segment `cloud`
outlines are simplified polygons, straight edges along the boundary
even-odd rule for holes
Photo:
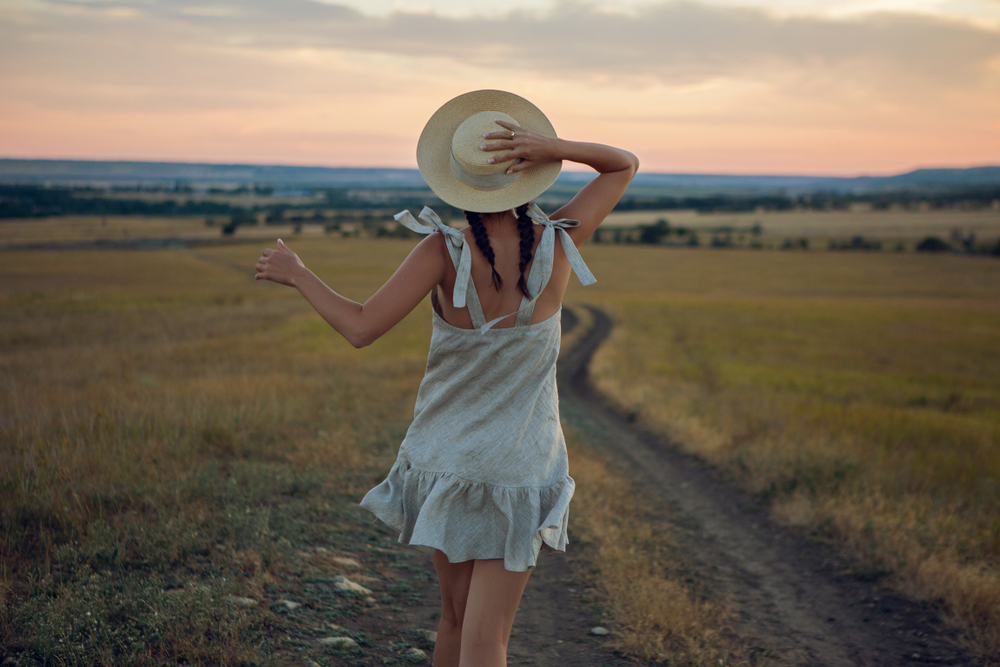
[[[881,13],[842,19],[797,16],[781,18],[760,9],[711,6],[689,2],[670,2],[625,13],[609,13],[596,6],[566,1],[545,14],[515,11],[496,19],[442,17],[431,13],[395,13],[384,16],[366,16],[351,8],[305,0],[268,0],[179,2],[163,0],[85,3],[64,0],[47,3],[54,7],[74,8],[75,15],[85,6],[93,13],[127,9],[143,13],[148,21],[164,21],[201,43],[264,49],[314,49],[389,54],[450,61],[483,67],[523,69],[558,77],[649,81],[669,85],[690,85],[720,77],[765,78],[775,73],[804,71],[831,72],[875,85],[898,85],[900,78],[949,86],[975,84],[1000,60],[1000,32],[965,22],[917,14]]]

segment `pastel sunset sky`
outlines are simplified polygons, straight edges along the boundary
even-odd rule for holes
[[[525,96],[545,111],[562,137],[622,145],[639,155],[645,171],[698,173],[889,174],[924,166],[960,167],[1000,163],[1000,0],[606,0],[578,1],[515,0],[0,0],[0,157],[155,160],[351,166],[415,167],[415,142],[425,121],[442,102],[471,89],[502,88]]]

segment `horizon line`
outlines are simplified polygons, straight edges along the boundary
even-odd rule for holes
[[[253,162],[227,162],[179,160],[79,158],[27,157],[0,156],[0,161],[19,162],[65,162],[119,164],[125,163],[140,164],[189,165],[227,167],[261,167],[325,169],[390,170],[420,172],[416,166],[366,166]],[[962,166],[913,166],[900,171],[878,173],[868,172],[857,172],[852,175],[836,175],[815,173],[739,172],[650,171],[639,170],[638,174],[647,175],[684,176],[818,178],[850,179],[871,177],[875,178],[897,176],[923,170],[964,170],[986,168],[1000,168],[1000,161],[993,163],[974,164]],[[563,171],[571,173],[595,173],[585,168],[577,169],[563,167]]]

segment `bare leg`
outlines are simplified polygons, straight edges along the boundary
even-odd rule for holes
[[[438,575],[441,590],[442,606],[437,638],[433,653],[433,667],[459,667],[463,620],[465,616],[466,604],[475,561],[468,561],[457,563],[450,563],[444,553],[436,549],[433,556],[433,562]]]
[[[461,631],[460,667],[506,667],[506,651],[515,614],[531,571],[513,572],[506,570],[501,559],[476,560],[469,585]]]

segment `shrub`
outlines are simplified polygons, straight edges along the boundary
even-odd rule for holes
[[[938,237],[934,236],[928,236],[918,243],[915,250],[922,252],[942,252],[951,251],[952,247],[947,243]]]

